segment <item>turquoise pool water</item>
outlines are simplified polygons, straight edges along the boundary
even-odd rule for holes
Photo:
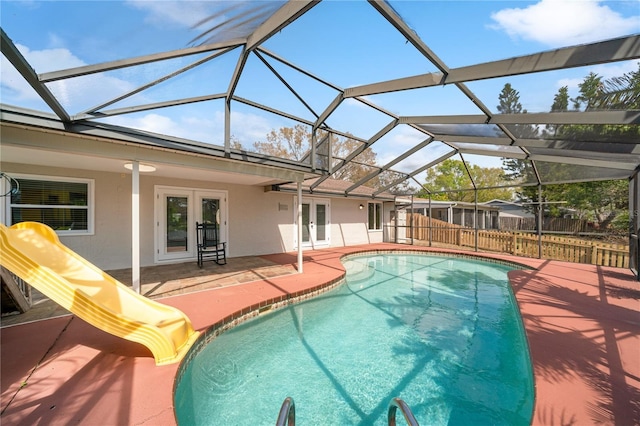
[[[386,425],[387,404],[394,397],[400,397],[409,405],[421,425],[524,425],[530,423],[534,400],[533,380],[527,344],[518,311],[507,280],[509,266],[461,258],[421,255],[386,255],[355,256],[344,262],[347,272],[346,284],[317,298],[270,313],[244,323],[222,334],[203,348],[186,367],[174,395],[176,417],[180,425],[274,425],[284,397],[292,396],[296,405],[296,422],[301,425]]]

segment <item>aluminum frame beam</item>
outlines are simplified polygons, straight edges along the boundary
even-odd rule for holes
[[[612,124],[610,125],[640,124],[640,111],[614,110],[608,110],[606,111],[562,112],[530,113],[522,114],[496,114],[489,117],[485,115],[458,115],[436,116],[400,116],[400,123],[405,124],[415,124],[419,125],[436,124],[550,124]]]
[[[448,73],[449,69],[444,63],[417,35],[392,8],[385,0],[369,0],[369,3],[411,43],[418,51],[430,61],[443,73]]]
[[[134,95],[183,73],[233,50],[235,48],[227,48],[192,63],[173,72],[137,88],[124,94],[82,112],[75,116],[78,117],[91,114],[101,109]]]
[[[92,65],[78,67],[40,74],[39,78],[41,82],[50,82],[97,73],[133,66],[201,53],[222,49],[231,48],[235,48],[246,43],[245,37],[224,42],[189,48],[179,49],[161,53],[136,57],[122,60],[111,61]]]
[[[544,52],[447,70],[446,76],[443,72],[430,73],[348,88],[345,89],[345,98],[436,86],[440,85],[465,82],[563,69],[588,66],[640,58],[640,34],[601,42],[570,47]]]
[[[433,135],[435,140],[454,145],[457,143],[466,143],[484,145],[489,145],[506,146],[510,145],[522,148],[549,148],[549,144],[558,143],[567,143],[602,144],[603,141],[583,139],[576,141],[561,139],[537,139],[517,138],[513,141],[509,138],[497,136],[496,137],[484,136],[455,135],[450,134],[434,133]],[[618,139],[614,142],[618,145],[640,145],[640,140],[624,139]]]
[[[316,120],[319,118],[319,114],[316,113],[313,109],[297,91],[289,84],[285,78],[280,75],[277,71],[264,57],[264,56],[257,51],[254,51],[254,53],[263,63],[280,81],[307,109],[311,114],[315,116]]]
[[[574,46],[486,63],[452,69],[446,79],[445,84],[463,81],[470,81],[548,71],[595,65],[626,60],[640,59],[640,35],[631,35],[631,36],[612,39],[604,41]]]
[[[352,160],[367,149],[374,143],[381,138],[390,131],[397,125],[397,119],[394,119],[383,128],[379,131],[373,136],[365,143],[361,145],[349,154],[337,168],[332,169],[332,173],[334,173],[342,168]],[[316,182],[309,187],[311,191],[331,176],[329,175],[324,175],[319,178]]]
[[[636,169],[638,165],[637,163],[615,162],[608,160],[599,160],[590,158],[570,157],[563,157],[560,162],[558,157],[554,155],[531,154],[528,159],[534,161],[548,162],[583,166],[588,167],[594,167],[603,168],[632,171]]]
[[[282,29],[297,19],[313,7],[318,4],[320,0],[305,1],[301,0],[287,2],[273,14],[247,38],[246,47],[248,51],[251,51]]]
[[[343,88],[340,87],[317,76],[310,72],[296,65],[274,53],[261,46],[253,50],[256,52],[260,52],[291,68],[310,78],[331,88],[339,92],[343,92]]]
[[[457,149],[452,151],[441,156],[435,160],[416,170],[406,175],[407,177],[399,179],[384,187],[374,192],[373,195],[375,196],[383,192],[384,192],[390,188],[403,182],[430,168],[457,154]]]
[[[47,87],[39,79],[35,71],[24,57],[19,51],[15,45],[2,28],[0,28],[0,49],[5,56],[40,97],[63,122],[70,122],[70,116]]]
[[[83,113],[73,117],[73,121],[77,121],[83,119],[90,120],[113,116],[163,108],[183,105],[208,101],[213,100],[226,98],[226,93],[217,94],[188,98],[183,98],[178,100],[174,100],[141,105],[100,111],[96,111],[91,113]]]
[[[345,195],[347,195],[354,190],[368,181],[374,178],[379,175],[383,172],[388,170],[392,167],[410,156],[414,154],[426,146],[433,141],[433,137],[429,137],[422,142],[413,147],[394,159],[383,166],[378,170],[374,172],[369,174],[361,179],[357,182],[345,190]]]
[[[230,100],[236,101],[273,114],[296,121],[309,126],[313,126],[314,122],[301,118],[273,108],[267,106],[238,96],[233,96]]]

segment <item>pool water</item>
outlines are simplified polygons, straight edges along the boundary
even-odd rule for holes
[[[179,425],[274,425],[284,398],[291,396],[296,404],[296,422],[301,425],[385,425],[389,401],[396,396],[408,403],[420,425],[523,425],[531,423],[534,396],[532,372],[523,327],[507,278],[509,266],[462,258],[410,254],[396,255],[385,254],[351,257],[344,262],[347,271],[346,284],[317,298],[284,308],[244,323],[222,334],[203,348],[186,367],[174,395],[176,415]]]

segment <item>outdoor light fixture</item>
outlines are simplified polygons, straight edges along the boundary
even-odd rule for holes
[[[156,167],[152,165],[144,164],[140,163],[139,166],[139,172],[152,172],[156,171]],[[124,164],[124,167],[129,170],[133,170],[133,164],[129,162]]]
[[[360,204],[359,207],[360,211],[361,210],[364,208],[363,204]]]

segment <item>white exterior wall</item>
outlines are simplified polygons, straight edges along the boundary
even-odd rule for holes
[[[90,179],[94,180],[94,235],[60,236],[61,242],[91,262],[103,269],[111,269],[131,267],[131,175],[126,173],[121,174],[97,172],[85,170],[75,170],[18,164],[2,163],[3,172],[16,175],[24,174],[47,177],[54,176]],[[141,224],[143,235],[147,220],[146,198],[146,194],[142,194],[141,203]],[[7,211],[4,203],[9,201],[5,196],[2,200],[2,211]],[[4,224],[9,224],[9,218],[3,218]],[[141,175],[141,187],[146,177]],[[150,217],[153,218],[153,210]]]
[[[140,173],[140,266],[154,265],[155,202],[154,198],[156,186],[227,191],[228,231],[227,244],[229,257],[237,257],[294,251],[295,228],[293,221],[297,207],[294,203],[295,194],[283,192],[265,192],[263,187],[167,178]],[[94,235],[61,236],[61,242],[103,270],[131,268],[131,187],[132,175],[128,173],[111,173],[3,163],[3,172],[17,175],[26,174],[47,177],[70,177],[94,180],[94,230]],[[357,245],[383,241],[383,231],[367,231],[367,203],[365,199],[331,198],[330,224],[331,246]],[[388,222],[388,215],[385,211],[384,222]],[[3,214],[7,209],[2,205]],[[3,223],[10,222],[7,217]],[[358,208],[363,203],[363,210]]]
[[[331,230],[332,246],[343,246],[369,243],[369,235],[367,231],[367,215],[366,202],[344,198],[335,198],[331,200],[331,215],[332,221]],[[360,204],[365,205],[362,210],[358,209]]]

